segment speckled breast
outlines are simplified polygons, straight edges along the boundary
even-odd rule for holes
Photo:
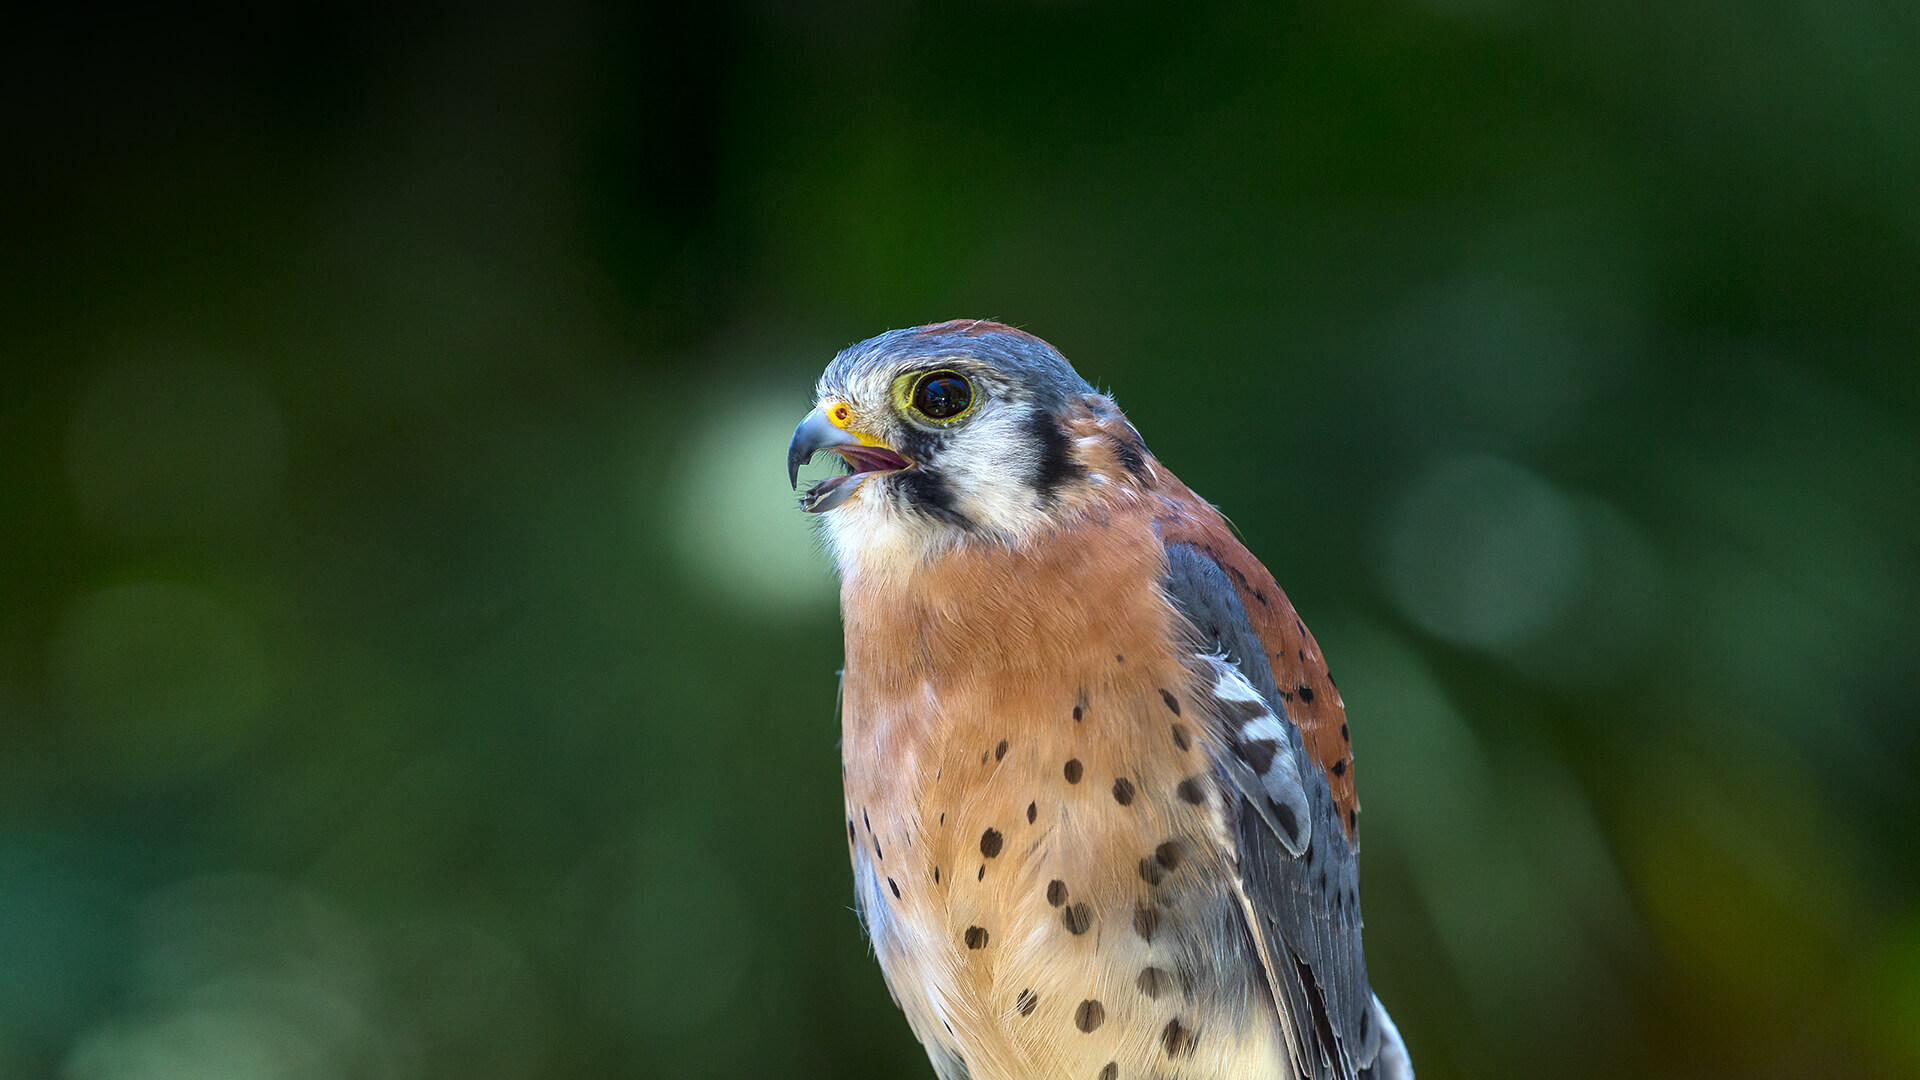
[[[1023,555],[1025,567],[952,565],[899,596],[849,595],[847,684],[843,715],[848,831],[860,904],[889,986],[944,1078],[1118,1080],[1122,1077],[1240,1078],[1284,1075],[1286,1058],[1224,856],[1229,826],[1214,778],[1215,724],[1199,712],[1174,615],[1154,587],[1163,555],[1145,527]]]

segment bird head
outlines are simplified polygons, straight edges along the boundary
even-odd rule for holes
[[[851,541],[882,537],[936,547],[976,540],[1007,542],[1045,526],[1090,478],[1070,425],[1094,406],[1110,407],[1055,349],[1035,336],[997,323],[961,320],[885,333],[845,349],[828,365],[817,386],[815,407],[797,427],[788,455],[790,478],[797,486],[798,469],[823,450],[840,455],[850,470],[811,486],[801,498],[801,509],[825,516],[829,541],[842,553]]]

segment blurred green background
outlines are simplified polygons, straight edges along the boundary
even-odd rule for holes
[[[1401,0],[1384,4],[736,3],[650,7],[565,2],[496,7],[266,4],[169,11],[48,8],[9,29],[0,98],[6,145],[0,344],[0,1076],[104,1080],[524,1080],[583,1077],[929,1077],[849,911],[832,704],[840,649],[831,575],[782,481],[785,440],[833,350],[883,329],[960,315],[1002,317],[1047,337],[1120,401],[1166,463],[1230,514],[1321,636],[1353,716],[1363,799],[1369,966],[1425,1077],[1920,1077],[1920,666],[1915,663],[1920,504],[1920,6],[1887,0],[1694,3]]]

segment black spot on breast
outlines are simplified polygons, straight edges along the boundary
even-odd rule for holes
[[[965,932],[963,940],[968,950],[977,950],[983,948],[987,945],[990,936],[987,930],[978,926],[969,926]]]
[[[1115,654],[1115,658],[1116,662],[1124,664],[1125,658],[1123,654]]]
[[[1189,751],[1191,747],[1191,737],[1189,729],[1183,724],[1177,723],[1170,726],[1172,739],[1177,748],[1184,752]]]
[[[1123,806],[1129,805],[1133,801],[1135,793],[1135,786],[1128,778],[1122,777],[1116,780],[1112,789],[1113,796],[1118,803]]]
[[[895,899],[901,899],[901,894],[898,885],[890,876],[887,880],[891,891]]]
[[[1136,988],[1148,998],[1157,1000],[1161,995],[1172,988],[1173,981],[1165,970],[1150,966],[1142,969],[1136,980]]]
[[[1083,767],[1081,762],[1077,759],[1070,759],[1065,763],[1063,772],[1066,780],[1071,784],[1079,783],[1083,775]]]
[[[1339,759],[1329,769],[1336,778],[1344,775],[1347,769],[1347,763],[1345,759]]]
[[[1195,806],[1204,804],[1206,797],[1204,789],[1197,777],[1190,777],[1181,781],[1176,787],[1176,794],[1183,801]]]
[[[1142,939],[1150,942],[1159,928],[1160,922],[1160,914],[1156,908],[1148,904],[1140,904],[1135,910],[1132,922],[1134,930]]]
[[[1083,473],[1081,466],[1072,459],[1070,439],[1062,426],[1051,414],[1037,410],[1028,421],[1029,433],[1038,451],[1033,479],[1033,483],[1043,502],[1053,502],[1061,485]]]
[[[1300,684],[1297,690],[1300,700],[1306,703],[1311,703],[1314,699],[1314,693],[1311,687],[1305,684]]]
[[[1159,885],[1164,878],[1164,870],[1153,857],[1149,856],[1141,859],[1138,866],[1138,872],[1143,881],[1150,885]]]
[[[1184,1027],[1177,1017],[1168,1022],[1162,1032],[1161,1039],[1164,1050],[1170,1056],[1188,1056],[1194,1051],[1197,1040],[1195,1033]]]
[[[1076,705],[1072,711],[1072,717],[1077,723],[1083,719],[1083,706]]]
[[[1104,1007],[1100,1001],[1093,999],[1083,1000],[1076,1008],[1074,1018],[1075,1025],[1082,1033],[1090,1033],[1096,1030],[1103,1024],[1105,1017]]]
[[[850,843],[857,843],[855,827],[851,819],[847,819],[847,826]]]
[[[938,884],[940,880],[940,869],[936,866],[933,871],[933,879],[936,884]]]
[[[1004,759],[1008,749],[1008,740],[1002,739],[998,743],[994,751],[994,757],[996,761]]]
[[[1181,713],[1179,702],[1175,696],[1163,687],[1159,692],[1166,706],[1177,716]]]
[[[1340,729],[1340,733],[1343,741],[1351,742],[1348,726],[1344,721]]]
[[[1003,843],[1003,837],[996,829],[988,828],[983,833],[980,839],[980,848],[982,855],[988,858],[994,858],[1000,853]]]
[[[1078,935],[1085,933],[1091,926],[1093,921],[1091,911],[1087,904],[1078,902],[1066,906],[1063,910],[1062,917],[1063,925],[1071,934]]]
[[[1102,1068],[1098,1076],[1097,1080],[1118,1080],[1119,1074],[1119,1068],[1116,1062],[1110,1062]]]
[[[1068,896],[1068,888],[1063,880],[1055,879],[1048,883],[1045,895],[1048,903],[1054,907],[1058,907],[1065,903]]]
[[[1157,846],[1155,850],[1155,860],[1164,868],[1170,870],[1177,869],[1182,857],[1182,849],[1178,841],[1169,840]]]
[[[976,881],[983,881],[984,877],[984,864],[978,868],[976,876]]]
[[[1271,739],[1259,739],[1240,745],[1240,755],[1256,774],[1264,775],[1270,767],[1278,748],[1276,742]]]
[[[1290,843],[1297,846],[1299,842],[1299,824],[1294,811],[1290,805],[1268,798],[1268,806],[1281,830],[1285,833]]]
[[[873,844],[876,854],[877,859],[884,862],[884,853],[876,836],[873,840]]]
[[[1017,1011],[1023,1016],[1031,1016],[1037,1006],[1037,996],[1030,988],[1021,990],[1016,999],[1015,1006]]]
[[[1350,807],[1348,810],[1348,821],[1349,831],[1357,829],[1357,808]]]
[[[1030,802],[1026,812],[1027,823],[1031,824],[1035,822],[1037,815],[1037,803]]]

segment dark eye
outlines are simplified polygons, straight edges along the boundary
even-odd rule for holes
[[[909,397],[910,404],[918,412],[931,419],[944,420],[954,418],[967,410],[973,402],[973,390],[969,382],[956,372],[943,370],[926,373],[916,381]]]

